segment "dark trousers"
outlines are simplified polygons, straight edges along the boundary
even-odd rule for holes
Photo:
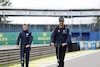
[[[64,67],[64,61],[66,50],[67,47],[65,45],[64,47],[60,46],[59,53],[59,66],[57,67]],[[58,53],[57,55],[58,51],[58,47],[56,47],[56,55],[58,60]]]
[[[30,51],[30,47],[28,48],[24,47],[23,49],[21,46],[20,51],[21,64],[24,66],[24,54],[26,54],[26,67],[28,67],[29,61]]]

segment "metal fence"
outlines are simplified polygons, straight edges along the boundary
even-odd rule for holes
[[[72,32],[91,32],[92,31],[93,32],[100,31],[100,25],[98,24],[84,24],[80,25],[66,25],[70,30]],[[59,25],[27,25],[29,26],[29,30],[33,32],[49,32],[53,31],[54,28],[58,26]],[[23,30],[22,27],[22,25],[18,24],[20,25],[16,24],[0,24],[0,32],[19,32]]]

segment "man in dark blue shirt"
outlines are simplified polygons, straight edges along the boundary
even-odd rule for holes
[[[32,33],[28,30],[28,28],[27,24],[24,24],[23,26],[23,30],[19,35],[17,39],[17,47],[20,47],[20,51],[21,63],[22,67],[24,67],[24,53],[26,53],[26,67],[28,67],[29,61],[29,57],[31,46],[32,40],[33,42],[33,37]],[[21,38],[21,46],[19,46],[19,42]]]
[[[53,32],[51,36],[51,46],[55,46],[56,47],[56,51],[57,59],[59,58],[58,67],[64,67],[64,59],[67,45],[70,44],[71,44],[71,36],[69,32],[69,30],[64,24],[64,19],[65,18],[61,17],[59,19],[59,26],[56,27]],[[58,44],[60,44],[59,51],[59,55],[58,52]]]

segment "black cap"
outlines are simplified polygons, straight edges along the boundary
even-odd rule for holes
[[[59,21],[64,21],[64,19],[61,15],[61,17],[59,17]]]

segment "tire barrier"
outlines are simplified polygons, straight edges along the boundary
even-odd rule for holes
[[[81,50],[80,49],[80,47],[79,42],[73,42],[69,45],[68,46],[68,52],[77,51]]]
[[[94,50],[96,49],[96,42],[91,42],[91,49]]]
[[[79,42],[80,48],[80,50],[88,50],[93,49],[91,50],[100,49],[100,41],[81,41]]]
[[[79,42],[75,42],[73,43],[72,44],[72,51],[79,51],[80,49],[80,47]]]
[[[88,42],[88,49],[91,49],[91,42]]]
[[[84,50],[84,42],[82,41],[79,42],[80,48],[80,50]]]
[[[100,42],[96,42],[96,49],[100,49]]]
[[[84,50],[88,50],[88,42],[84,42]]]

